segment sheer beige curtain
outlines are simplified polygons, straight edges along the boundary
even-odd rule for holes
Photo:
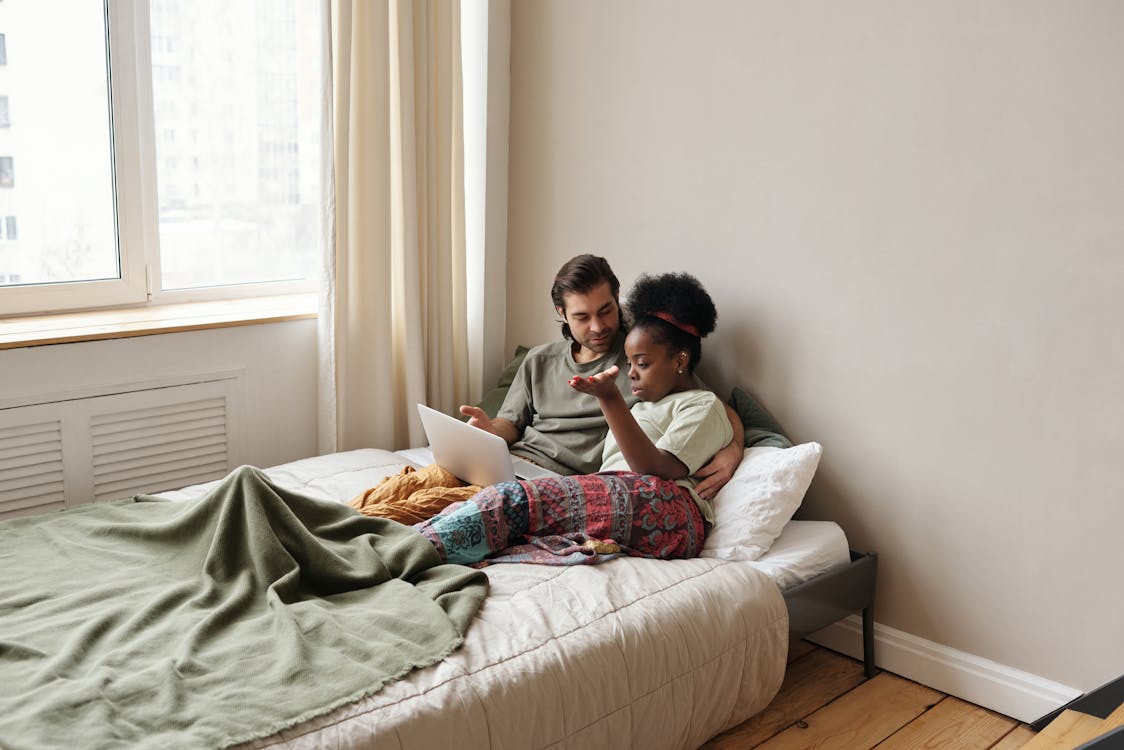
[[[366,447],[396,449],[425,443],[414,404],[422,401],[446,412],[469,400],[464,219],[464,149],[460,35],[460,3],[456,0],[332,0],[331,69],[334,203],[330,211],[334,237],[322,285],[321,326],[321,452]]]

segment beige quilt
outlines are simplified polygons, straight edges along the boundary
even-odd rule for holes
[[[525,750],[536,748],[696,748],[709,738],[764,709],[779,689],[785,669],[788,639],[787,611],[775,582],[752,564],[706,559],[663,561],[627,558],[592,566],[557,567],[522,564],[494,565],[485,569],[491,592],[468,629],[463,646],[439,664],[416,671],[373,695],[272,737],[255,741],[248,747],[297,749],[408,748],[419,750],[470,748]],[[273,480],[304,492],[344,502],[406,465],[403,456],[380,450],[359,450],[302,460],[266,471]],[[200,494],[206,485],[167,494],[178,499]]]
[[[749,565],[708,560],[666,561],[623,559],[596,566],[553,567],[525,565],[495,565],[486,569],[492,588],[461,649],[439,664],[415,673],[368,698],[252,747],[287,748],[606,748],[693,748],[763,709],[779,690],[785,667],[788,638],[786,608],[773,581]]]

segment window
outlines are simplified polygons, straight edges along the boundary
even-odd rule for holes
[[[7,2],[0,4],[0,24],[5,30],[6,65],[0,69],[0,91],[9,105],[7,126],[0,135],[0,214],[22,229],[22,238],[7,236],[0,264],[5,286],[0,288],[0,310],[20,312],[29,301],[27,294],[8,294],[46,285],[74,282],[120,281],[111,150],[112,135],[108,99],[108,70],[104,34],[87,34],[83,27],[104,28],[103,12],[98,3],[70,3],[65,14],[40,3]],[[67,64],[59,65],[59,49],[67,50]],[[7,304],[10,297],[18,306]],[[39,43],[49,37],[51,44]]]
[[[319,3],[302,0],[230,0],[224,3],[199,3],[192,0],[58,0],[54,2],[0,2],[0,28],[4,29],[0,78],[0,213],[7,240],[0,258],[0,313],[23,312],[311,290],[322,246],[321,56],[323,39]],[[58,65],[59,48],[68,49],[67,64]]]

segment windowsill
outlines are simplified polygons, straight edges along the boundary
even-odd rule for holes
[[[27,347],[251,325],[313,318],[317,316],[318,301],[316,293],[126,308],[22,317],[0,318],[0,349]]]

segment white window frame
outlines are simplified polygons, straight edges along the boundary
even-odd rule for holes
[[[109,42],[109,92],[112,122],[114,189],[121,277],[117,279],[5,287],[0,287],[0,315],[45,314],[71,310],[189,302],[311,292],[316,289],[316,279],[242,284],[165,291],[160,288],[160,254],[149,13],[149,0],[105,0]]]

